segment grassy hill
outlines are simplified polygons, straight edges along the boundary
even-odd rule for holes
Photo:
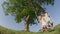
[[[54,27],[54,31],[48,32],[50,31],[40,32],[31,32],[19,31],[8,29],[4,27],[0,26],[0,34],[60,34],[60,24]]]

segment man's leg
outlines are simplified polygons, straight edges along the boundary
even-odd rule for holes
[[[54,29],[53,24],[52,22],[51,24],[51,28],[49,29],[53,30]]]

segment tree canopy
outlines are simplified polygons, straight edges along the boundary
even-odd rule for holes
[[[53,5],[54,4],[54,0],[6,0],[5,2],[4,0],[3,7],[5,11],[4,11],[6,15],[12,14],[11,15],[15,16],[15,19],[17,23],[20,23],[22,19],[25,19],[29,14],[29,22],[30,24],[34,24],[34,20],[37,19],[36,15],[37,15],[43,10],[45,10],[44,7],[41,6],[45,5],[49,5],[49,4]]]

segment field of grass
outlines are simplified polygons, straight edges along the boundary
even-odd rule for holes
[[[0,26],[0,34],[60,34],[60,25],[58,25],[54,27],[54,31],[48,32],[50,31],[40,32],[31,32],[19,31],[8,29],[4,27]]]

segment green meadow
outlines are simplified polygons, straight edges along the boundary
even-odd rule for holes
[[[22,30],[23,31],[18,30],[20,31],[17,30],[14,30],[6,28],[2,26],[0,26],[0,34],[60,34],[60,24],[54,27],[54,31],[50,31],[40,32],[26,32]]]

